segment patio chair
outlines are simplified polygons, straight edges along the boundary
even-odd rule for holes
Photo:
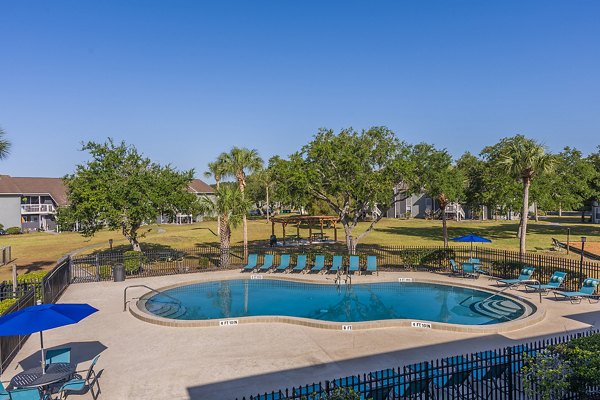
[[[10,398],[9,394],[5,388],[4,384],[1,381],[0,383],[0,400],[9,400]]]
[[[475,271],[479,274],[489,275],[489,271],[486,271],[488,270],[481,268],[482,264],[479,258],[469,258],[468,263],[473,264],[474,266]]]
[[[559,289],[563,285],[565,278],[567,274],[565,272],[555,271],[551,277],[548,284],[525,284],[526,290],[531,289],[536,292],[541,292],[545,294],[549,293],[549,291],[555,289]]]
[[[249,254],[248,257],[248,264],[243,267],[241,272],[250,272],[252,271],[256,268],[257,264],[258,255],[256,254]]]
[[[367,263],[366,272],[371,273],[377,273],[378,275],[377,266],[377,257],[375,256],[367,256]]]
[[[353,255],[349,257],[349,267],[348,271],[353,273],[356,272],[360,273],[360,261],[359,256]]]
[[[454,259],[450,259],[449,261],[451,269],[450,271],[451,275],[462,275],[462,272],[458,266]]]
[[[38,388],[19,388],[21,389],[16,389],[8,391],[9,397],[10,400],[51,400],[50,396],[46,394],[42,394]]]
[[[463,263],[462,266],[461,270],[463,278],[464,277],[473,278],[477,279],[480,276],[475,267],[475,264],[469,263]]]
[[[521,272],[518,278],[514,279],[501,279],[497,280],[497,284],[500,285],[502,284],[506,286],[513,287],[517,287],[521,284],[527,281],[531,280],[532,275],[536,268],[528,267],[524,267]]]
[[[57,363],[71,363],[71,348],[59,348],[57,349],[50,349],[45,352],[45,361],[46,365]]]
[[[600,280],[592,278],[585,279],[581,288],[579,291],[564,292],[558,291],[553,292],[557,300],[559,295],[566,299],[570,300],[572,304],[580,304],[583,298],[587,298],[590,303],[592,303],[592,298],[596,298],[595,304],[599,301],[598,296],[594,294],[600,281]]]
[[[337,256],[333,256],[332,263],[332,265],[328,272],[333,272],[337,273],[342,268],[342,264],[343,258],[342,256],[335,255]]]
[[[90,394],[91,394],[93,399],[96,399],[98,393],[94,394],[93,389],[94,385],[97,379],[96,373],[94,371],[94,367],[98,360],[101,355],[96,355],[92,361],[86,373],[85,377],[80,376],[74,379],[69,380],[62,385],[58,392],[58,399],[64,399],[73,392],[77,393],[82,394],[89,390]]]
[[[292,270],[292,272],[302,272],[306,267],[306,260],[307,256],[305,255],[298,255],[297,258],[296,264]]]
[[[268,272],[273,266],[273,262],[274,256],[271,254],[266,254],[264,257],[263,263],[258,269],[259,272]]]
[[[275,271],[278,272],[283,272],[289,268],[290,264],[290,255],[288,254],[282,254],[281,257],[279,265],[276,267]]]
[[[324,271],[323,270],[325,266],[325,256],[323,255],[316,255],[315,258],[314,266],[311,268],[309,272],[314,272],[318,273],[322,271]]]
[[[370,374],[371,379],[382,383],[378,386],[372,388],[370,393],[367,393],[367,399],[382,400],[390,398],[408,398],[415,397],[419,398],[424,395],[431,381],[431,376],[427,377],[421,376],[421,374],[417,374],[413,377],[410,375],[408,376],[392,369],[385,369],[387,370],[378,371]]]

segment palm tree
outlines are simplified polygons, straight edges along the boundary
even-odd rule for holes
[[[261,169],[263,164],[263,161],[258,154],[257,150],[244,148],[233,147],[229,153],[222,153],[219,157],[223,162],[223,167],[224,175],[232,176],[237,180],[240,191],[243,197],[246,184],[246,173],[253,173]],[[243,216],[243,234],[244,256],[244,261],[247,261],[248,251],[247,219],[245,213]]]
[[[212,212],[220,216],[220,266],[226,269],[230,264],[230,252],[231,232],[232,228],[236,228],[243,219],[251,206],[250,202],[245,199],[239,188],[230,186],[224,186],[217,189],[215,193],[217,199],[213,200],[206,196],[200,198],[200,208],[202,212]]]
[[[529,190],[533,177],[549,171],[553,168],[554,160],[551,155],[546,153],[544,146],[531,139],[528,139],[521,134],[507,140],[503,153],[501,155],[500,163],[508,167],[510,174],[523,183],[523,202],[520,225],[520,255],[523,256],[526,251],[526,237],[529,203]]]
[[[269,223],[270,221],[270,190],[274,185],[273,178],[270,169],[262,169],[255,174],[256,179],[261,186],[265,187],[266,195],[266,222]]]
[[[6,139],[4,139],[5,132],[0,128],[0,160],[4,159],[8,156],[11,145],[11,143]]]
[[[216,189],[218,190],[220,187],[220,183],[223,176],[225,172],[223,166],[223,161],[220,156],[216,161],[208,163],[208,171],[204,172],[204,176],[208,178],[214,178],[216,183]],[[217,215],[217,234],[220,235],[220,215]]]

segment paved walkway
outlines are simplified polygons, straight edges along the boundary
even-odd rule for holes
[[[207,274],[196,274],[136,279],[120,283],[108,282],[70,285],[60,302],[86,302],[101,310],[78,324],[48,331],[43,335],[46,347],[72,346],[74,361],[79,362],[79,369],[85,369],[95,354],[102,354],[96,368],[100,373],[101,399],[232,399],[260,392],[402,365],[423,360],[505,346],[526,341],[600,326],[600,304],[582,303],[578,305],[546,299],[547,317],[535,325],[504,334],[480,334],[397,327],[346,332],[279,323],[261,324],[244,324],[229,327],[185,328],[164,327],[140,321],[122,309],[124,286],[135,284],[145,284],[157,288],[185,281],[241,276],[235,270]],[[22,369],[39,365],[39,337],[33,335],[1,378],[5,382]],[[412,277],[425,279],[462,280],[434,274],[408,272],[404,273],[381,273],[379,277],[357,276],[354,283],[371,280],[395,280],[399,277]],[[303,278],[324,281],[333,277],[320,275],[310,275]],[[492,282],[483,277],[476,284],[492,287]],[[132,295],[142,295],[145,289],[132,289]],[[523,294],[527,298],[537,302],[536,296]],[[78,398],[91,399],[89,394]]]

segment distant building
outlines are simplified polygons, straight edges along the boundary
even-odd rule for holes
[[[600,202],[598,201],[594,201],[592,204],[592,223],[596,223],[600,224]]]
[[[398,195],[402,200],[395,203],[386,213],[386,218],[437,218],[439,215],[439,206],[433,198],[422,193],[413,194],[403,199],[403,194]],[[460,204],[456,203],[449,203],[446,207],[447,219],[465,219],[465,214]],[[394,193],[400,193],[406,190],[401,184],[394,188]]]
[[[215,193],[214,189],[212,187],[201,180],[197,179],[193,179],[188,187],[188,191],[195,194],[199,198],[205,196],[213,200],[216,200]],[[195,222],[202,221],[205,215],[195,215],[178,213],[173,221],[164,216],[160,216],[157,221],[159,223],[175,223],[180,224],[191,223]]]

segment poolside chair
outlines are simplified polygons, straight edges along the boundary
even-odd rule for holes
[[[462,272],[458,266],[454,259],[450,259],[449,261],[451,269],[450,273],[452,274],[450,275],[462,275]]]
[[[480,275],[479,274],[475,268],[475,264],[469,263],[463,263],[461,267],[462,276],[465,277],[478,279]]]
[[[256,254],[249,254],[248,257],[248,264],[243,267],[241,272],[250,272],[254,270],[256,268],[257,264],[258,255]]]
[[[306,255],[298,255],[297,259],[296,264],[292,270],[292,272],[302,272],[306,267]]]
[[[314,265],[310,270],[309,272],[313,272],[317,273],[322,272],[325,266],[325,256],[323,255],[316,255],[315,257],[315,261]]]
[[[469,258],[468,263],[473,264],[474,266],[475,271],[479,274],[482,274],[489,275],[489,271],[488,271],[485,269],[481,268],[482,264],[479,258]]]
[[[42,394],[38,388],[19,388],[21,389],[16,389],[8,391],[9,397],[10,400],[50,400],[50,396],[47,394]]]
[[[71,363],[71,348],[59,348],[57,349],[52,349],[46,350],[45,355],[45,361],[46,365],[57,363]]]
[[[62,385],[58,392],[59,399],[64,399],[73,392],[77,393],[82,394],[89,390],[90,393],[94,399],[96,398],[98,393],[94,394],[93,390],[94,386],[97,381],[97,377],[94,371],[94,367],[98,360],[101,355],[96,355],[93,359],[86,373],[85,377],[79,377],[75,379],[71,379]]]
[[[375,256],[367,256],[367,263],[366,272],[371,273],[371,274],[376,272],[378,276],[377,265],[377,257]]]
[[[290,265],[290,255],[288,254],[283,254],[282,256],[281,254],[280,264],[276,267],[275,271],[278,272],[284,272]]]
[[[332,263],[332,265],[328,272],[337,273],[342,267],[343,257],[341,256],[335,255],[337,256],[333,256]]]
[[[497,285],[503,285],[511,287],[517,287],[521,284],[527,281],[531,280],[532,275],[536,268],[528,267],[524,267],[521,271],[520,276],[516,279],[501,279],[497,280]]]
[[[599,301],[598,297],[599,295],[594,294],[600,282],[600,280],[592,278],[585,279],[581,288],[579,291],[565,292],[557,291],[553,292],[557,300],[559,295],[566,299],[570,300],[572,304],[580,304],[583,298],[587,298],[590,303],[592,303],[592,298],[596,298],[595,304]]]
[[[263,263],[258,269],[259,272],[268,272],[273,266],[273,262],[274,256],[271,254],[266,254],[264,257]]]
[[[8,400],[10,399],[9,394],[5,388],[4,384],[1,381],[0,383],[0,400]]]
[[[356,272],[360,273],[360,261],[359,256],[353,255],[349,257],[349,267],[348,271],[353,273]]]
[[[567,274],[564,272],[556,271],[551,277],[548,284],[526,284],[526,290],[531,289],[536,292],[541,292],[545,294],[549,293],[549,291],[555,289],[559,289],[563,285],[565,278]]]
[[[369,399],[383,400],[390,398],[402,398],[421,397],[426,391],[431,381],[431,376],[425,377],[420,374],[415,373],[414,377],[408,376],[392,369],[388,369],[369,374],[371,379],[382,383],[378,386],[372,388],[370,393],[365,396]]]

